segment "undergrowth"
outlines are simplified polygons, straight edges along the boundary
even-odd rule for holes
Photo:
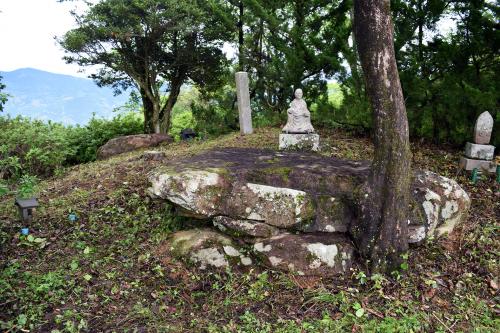
[[[492,178],[485,177],[476,185],[472,185],[465,174],[457,175],[456,168],[460,152],[441,147],[413,146],[415,167],[426,168],[457,179],[472,197],[473,206],[468,220],[447,239],[430,242],[410,251],[407,273],[398,277],[366,274],[362,268],[355,268],[349,276],[325,279],[291,275],[254,267],[202,271],[171,256],[165,241],[171,233],[198,222],[179,218],[168,204],[149,199],[146,191],[148,186],[147,173],[162,163],[142,160],[138,151],[107,160],[72,167],[59,176],[40,182],[40,206],[30,226],[19,222],[11,194],[0,199],[0,328],[5,331],[79,332],[281,332],[495,332],[500,329],[498,300],[499,242],[499,189]],[[242,137],[235,133],[210,141],[180,142],[161,148],[168,161],[191,156],[212,148],[229,147],[252,147],[275,148],[279,129],[258,129],[254,135]],[[343,132],[324,132],[322,136],[325,155],[344,158],[368,159],[372,151],[368,139]],[[29,227],[29,235],[20,235],[21,227]]]

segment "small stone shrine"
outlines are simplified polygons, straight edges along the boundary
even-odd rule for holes
[[[287,110],[288,120],[279,137],[279,150],[306,150],[319,151],[319,135],[315,133],[315,131],[311,123],[310,114],[306,103],[303,99],[303,93],[301,89],[297,89],[295,92],[295,98],[291,103],[289,109]]]
[[[493,145],[489,145],[494,123],[493,118],[489,112],[485,110],[478,118],[475,125],[473,143],[467,142],[465,149],[465,156],[462,157],[460,161],[460,167],[469,170],[477,169],[484,172],[495,172],[496,168],[496,163],[493,161],[495,148]]]

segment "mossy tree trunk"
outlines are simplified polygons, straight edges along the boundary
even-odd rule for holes
[[[370,175],[360,194],[361,208],[359,219],[351,226],[351,232],[361,255],[366,259],[371,272],[389,272],[400,267],[402,260],[402,254],[407,251],[411,155],[409,143],[408,121],[395,56],[393,37],[393,26],[390,13],[390,0],[354,0],[354,26],[355,38],[366,82],[366,87],[373,109],[375,154]]]

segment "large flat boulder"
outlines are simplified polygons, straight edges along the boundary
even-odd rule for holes
[[[123,153],[132,151],[138,149],[152,147],[157,146],[163,143],[169,143],[173,142],[173,138],[171,136],[164,134],[140,134],[136,135],[131,135],[114,138],[110,140],[105,144],[98,149],[97,154],[97,159],[104,159]]]
[[[287,228],[296,227],[302,224],[306,224],[314,218],[314,211],[312,199],[306,192],[288,188],[277,187],[247,182],[241,182],[236,179],[232,181],[224,169],[216,168],[211,168],[204,170],[187,169],[179,172],[173,170],[167,170],[163,169],[153,174],[150,192],[153,196],[167,199],[178,206],[191,217],[210,218],[217,216],[227,216],[232,218],[259,221],[264,221],[268,224],[276,227]]]
[[[304,152],[278,152],[270,150],[229,148],[209,151],[197,156],[161,167],[151,173],[151,195],[174,203],[182,214],[202,219],[210,219],[221,216],[234,220],[263,223],[283,231],[314,233],[346,233],[358,212],[357,202],[361,192],[361,185],[366,181],[370,168],[370,162],[348,161],[325,157],[317,154]],[[470,198],[455,181],[427,171],[416,171],[413,176],[412,189],[412,209],[410,219],[410,242],[417,243],[429,237],[437,237],[452,231],[455,225],[464,220],[470,205]]]

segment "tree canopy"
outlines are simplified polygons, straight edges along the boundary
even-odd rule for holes
[[[6,93],[2,92],[6,87],[7,86],[3,83],[2,82],[2,76],[0,76],[0,112],[2,112],[4,108],[5,103],[7,102],[8,96]]]
[[[207,12],[208,8],[200,1],[152,0],[136,1],[114,0],[105,0],[91,5],[83,15],[73,14],[79,27],[67,32],[59,41],[67,53],[65,61],[83,66],[99,66],[99,70],[90,76],[100,85],[110,85],[120,92],[132,86],[140,92],[144,109],[146,132],[167,132],[170,127],[170,113],[178,97],[182,85],[189,80],[202,86],[217,85],[219,77],[224,70],[225,58],[221,50],[222,44],[227,34],[220,28],[220,24]]]
[[[244,70],[250,73],[252,105],[256,124],[281,124],[284,120],[286,107],[293,97],[293,90],[300,85],[312,110],[313,120],[317,126],[349,126],[369,132],[373,125],[366,89],[352,29],[353,19],[353,3],[349,0],[272,0],[228,0],[190,1],[154,0],[140,1],[104,0],[90,6],[85,15],[75,15],[79,26],[59,40],[68,52],[67,61],[86,66],[101,66],[99,72],[92,76],[100,85],[111,85],[119,91],[134,85],[140,93],[146,120],[146,132],[169,129],[170,111],[175,102],[182,84],[188,82],[199,86],[203,100],[192,107],[193,114],[200,122],[199,131],[212,128],[218,133],[237,128],[233,71]],[[462,144],[470,137],[474,120],[482,111],[489,110],[496,119],[495,132],[500,130],[498,81],[499,63],[498,2],[484,0],[391,0],[391,13],[394,25],[395,54],[408,113],[410,136],[429,140]],[[337,80],[343,103],[332,104],[328,97],[328,80]],[[233,59],[225,59],[223,49],[235,54]],[[500,142],[500,135],[494,135],[496,145]]]

